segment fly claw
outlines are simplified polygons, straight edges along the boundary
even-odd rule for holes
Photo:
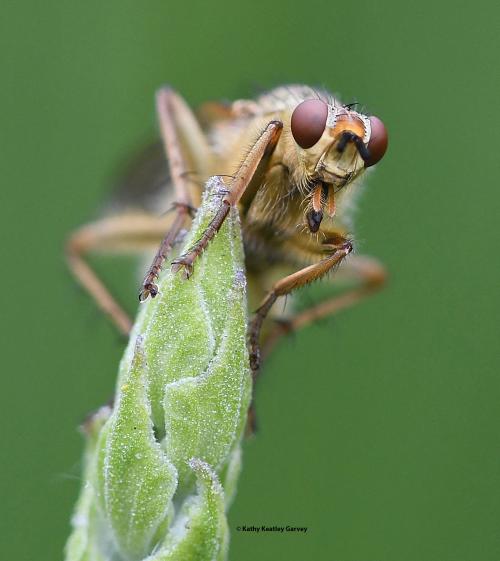
[[[192,276],[193,270],[193,265],[191,260],[182,256],[172,262],[171,266],[171,270],[174,274],[178,272],[182,269],[183,271],[182,275],[184,280],[188,279]]]

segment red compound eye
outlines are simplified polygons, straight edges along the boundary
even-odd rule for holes
[[[369,118],[371,126],[371,135],[367,147],[371,157],[365,162],[365,167],[370,167],[380,161],[386,152],[388,144],[388,136],[387,131],[382,121],[378,118],[374,116],[370,116]]]
[[[291,119],[291,128],[292,134],[296,142],[301,148],[306,149],[310,148],[318,142],[324,132],[328,115],[328,107],[326,103],[317,99],[312,99],[301,102],[294,110]]]

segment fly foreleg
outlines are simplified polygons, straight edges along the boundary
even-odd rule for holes
[[[255,379],[257,373],[260,365],[260,354],[259,341],[262,325],[271,308],[276,301],[278,297],[288,295],[294,290],[310,283],[324,276],[343,260],[352,250],[352,243],[347,240],[337,241],[332,247],[332,252],[329,256],[314,264],[306,267],[292,274],[287,276],[275,283],[256,312],[249,326],[249,337],[250,365]]]
[[[320,320],[332,316],[337,313],[356,304],[361,300],[380,290],[385,284],[387,275],[384,267],[374,258],[363,256],[354,256],[343,266],[342,271],[346,276],[355,281],[356,285],[347,289],[343,292],[326,299],[282,321],[278,320],[266,335],[262,344],[262,354],[264,358],[269,354],[281,337],[294,332]]]

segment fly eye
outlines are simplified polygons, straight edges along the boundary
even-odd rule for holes
[[[291,119],[291,128],[292,134],[296,142],[301,148],[306,149],[310,148],[318,142],[324,132],[328,115],[328,107],[326,103],[320,100],[314,99],[301,102],[294,110]]]
[[[370,156],[365,163],[365,167],[369,167],[375,164],[381,160],[385,153],[388,145],[388,136],[387,131],[382,121],[378,118],[374,116],[370,116],[369,118],[371,126],[371,135],[367,146]]]

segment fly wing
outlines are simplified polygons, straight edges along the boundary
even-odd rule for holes
[[[225,121],[234,118],[231,102],[222,102],[210,101],[202,104],[196,111],[196,115],[202,127],[205,131],[211,127],[216,123],[220,121]]]
[[[127,211],[145,211],[159,215],[171,208],[173,193],[168,163],[162,141],[158,140],[147,147],[133,157],[125,167],[124,171],[117,176],[108,201],[104,206],[104,214],[115,214]],[[197,110],[196,115],[204,131],[209,133],[216,132],[218,127],[224,125],[234,117],[231,104],[222,102],[206,102]],[[194,169],[191,175],[194,182],[200,182],[202,178]],[[192,168],[192,163],[188,162],[188,167]]]
[[[133,157],[122,172],[118,174],[109,198],[103,209],[105,214],[115,214],[133,210],[150,212],[159,215],[168,210],[172,191],[168,165],[161,141],[155,141]]]

